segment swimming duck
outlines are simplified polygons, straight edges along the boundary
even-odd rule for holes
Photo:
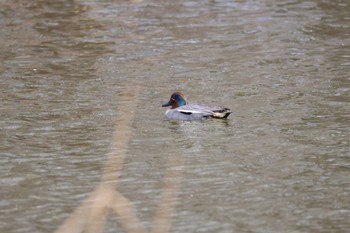
[[[162,107],[172,106],[165,113],[166,118],[170,120],[180,120],[185,121],[200,120],[206,118],[227,118],[231,113],[230,109],[222,107],[193,104],[188,104],[186,96],[180,92],[176,92],[171,95],[169,102],[162,105]]]

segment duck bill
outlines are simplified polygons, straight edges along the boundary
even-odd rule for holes
[[[163,103],[162,107],[166,107],[171,106],[171,103],[169,102],[164,104]]]

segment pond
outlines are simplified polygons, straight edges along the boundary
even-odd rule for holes
[[[0,13],[0,58],[1,98],[0,227],[6,233],[29,232],[264,232],[346,232],[350,227],[350,5],[346,0],[303,1],[291,0],[236,1],[222,0],[192,1],[188,0],[170,1],[113,1],[71,0],[41,1],[2,1]],[[169,121],[164,118],[165,108],[160,107],[176,91],[183,91],[189,101],[230,108],[232,113],[227,120],[211,119],[193,122]]]

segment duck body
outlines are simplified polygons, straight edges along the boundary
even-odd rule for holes
[[[219,118],[223,119],[228,117],[231,113],[230,109],[224,107],[212,106],[203,105],[197,104],[188,104],[186,96],[180,92],[176,92],[172,94],[170,99],[168,103],[162,105],[163,107],[170,106],[172,107],[165,112],[166,118],[170,120],[191,121],[197,120],[201,120],[207,118]]]

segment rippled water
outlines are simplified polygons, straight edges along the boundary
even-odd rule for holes
[[[92,214],[89,218],[91,233],[95,222],[104,225],[104,232],[290,232],[347,232],[350,227],[350,38],[350,5],[347,0],[301,1],[228,1],[83,1],[14,1],[1,1],[0,6],[0,47],[1,99],[0,222],[1,232],[54,232],[70,219],[100,185],[111,184],[117,201],[105,224]],[[164,109],[159,106],[168,99],[172,91],[184,91],[190,101],[229,107],[234,113],[226,120],[210,120],[202,122],[169,122],[164,119]],[[108,182],[104,179],[108,166],[112,169],[120,169],[117,178]],[[107,202],[107,198],[98,199],[97,203]],[[74,219],[77,224],[83,229],[85,225]],[[108,162],[118,159],[118,164]]]

